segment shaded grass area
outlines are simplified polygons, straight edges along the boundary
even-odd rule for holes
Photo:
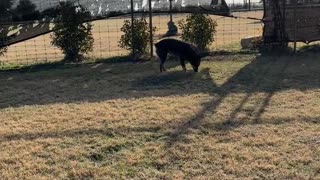
[[[65,63],[62,61],[43,63],[27,65],[4,64],[0,65],[0,73],[3,72],[14,72],[12,71],[19,72],[34,72],[47,70],[56,69],[66,69],[78,67],[82,65],[90,65],[102,62],[103,63],[116,63],[135,62],[127,56],[118,56],[109,58],[101,59],[87,59],[81,63]],[[141,59],[141,63],[142,61],[144,59]]]
[[[117,63],[106,61],[89,64],[32,68],[32,70],[4,71],[0,73],[0,153],[0,179],[26,178],[33,179],[69,178],[74,179],[108,179],[112,178],[123,179],[131,178],[138,179],[255,179],[320,179],[320,99],[320,65],[317,54],[261,57],[254,54],[245,55],[227,54],[209,57],[202,63],[200,73],[182,72],[178,61],[169,61],[167,65],[169,72],[158,74],[158,64],[152,61],[135,63],[127,62]]]

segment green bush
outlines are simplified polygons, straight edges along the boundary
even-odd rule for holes
[[[132,33],[131,20],[125,20],[123,25],[120,30],[124,33],[121,37],[119,42],[119,47],[122,48],[126,49],[131,51],[131,55],[135,55],[134,59],[135,58],[138,57],[146,53],[148,49],[150,32],[149,26],[145,18],[143,16],[142,18],[138,18],[134,19],[133,23],[134,27],[134,33],[132,38]],[[152,32],[153,30],[153,34],[156,31],[156,27],[153,27]]]
[[[69,2],[61,3],[59,8],[60,12],[55,23],[53,30],[52,41],[51,43],[59,48],[64,52],[65,56],[64,61],[69,62],[78,62],[83,60],[83,55],[93,50],[93,44],[94,40],[92,36],[92,23],[88,22],[91,18],[91,13],[83,7],[79,5],[75,5]]]
[[[178,23],[179,27],[181,30],[181,37],[183,40],[191,42],[197,45],[200,49],[204,49],[214,41],[214,36],[216,32],[216,28],[217,24],[216,21],[211,19],[208,15],[198,14],[192,14],[187,16],[186,20],[180,20]]]

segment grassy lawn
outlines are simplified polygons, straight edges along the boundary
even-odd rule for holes
[[[161,179],[320,179],[320,69],[319,54],[301,54],[287,57],[261,57],[254,55],[223,55],[207,58],[202,64],[200,73],[182,72],[178,62],[172,61],[167,64],[168,72],[160,74],[157,62],[134,63],[124,62],[120,63],[108,62],[89,64],[34,68],[17,71],[0,71],[0,179]]]

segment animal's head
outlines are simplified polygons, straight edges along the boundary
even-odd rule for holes
[[[197,57],[193,59],[195,59],[196,60],[192,63],[191,64],[192,66],[194,71],[197,72],[198,72],[198,67],[199,67],[201,62],[201,58],[203,58],[211,55],[211,52],[201,52],[197,51]]]
[[[192,65],[194,72],[198,72],[198,68],[199,68],[201,62],[201,58],[199,57],[200,58],[196,58],[191,62],[189,63]]]

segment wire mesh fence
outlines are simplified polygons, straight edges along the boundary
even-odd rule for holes
[[[263,10],[257,8],[257,10],[248,10],[248,9],[235,12],[232,12],[233,17],[220,16],[216,15],[210,15],[210,17],[216,21],[218,25],[215,40],[210,47],[211,50],[237,50],[241,49],[240,42],[242,38],[253,36],[262,36],[263,23],[258,19],[262,19],[263,15]],[[9,46],[7,51],[4,56],[0,56],[0,63],[5,64],[24,65],[37,64],[49,62],[61,61],[64,56],[62,52],[51,44],[51,32],[31,39],[14,44]],[[129,51],[122,49],[118,46],[118,43],[122,34],[120,30],[123,24],[123,21],[131,18],[128,16],[118,16],[120,17],[109,18],[92,21],[93,26],[94,50],[88,54],[88,58],[93,59],[101,59],[119,56],[125,56],[129,54]],[[154,42],[162,38],[168,29],[167,23],[169,22],[170,18],[168,13],[160,13],[152,15],[153,25],[157,27],[157,31],[154,35]],[[189,14],[183,13],[175,13],[172,20],[176,23],[180,20],[185,18]],[[53,1],[48,1],[49,4],[44,4],[44,1],[39,1],[39,6],[44,10],[47,6],[51,6],[59,2]],[[143,14],[136,14],[135,17],[143,16]],[[32,26],[36,26],[37,22],[35,22]]]

